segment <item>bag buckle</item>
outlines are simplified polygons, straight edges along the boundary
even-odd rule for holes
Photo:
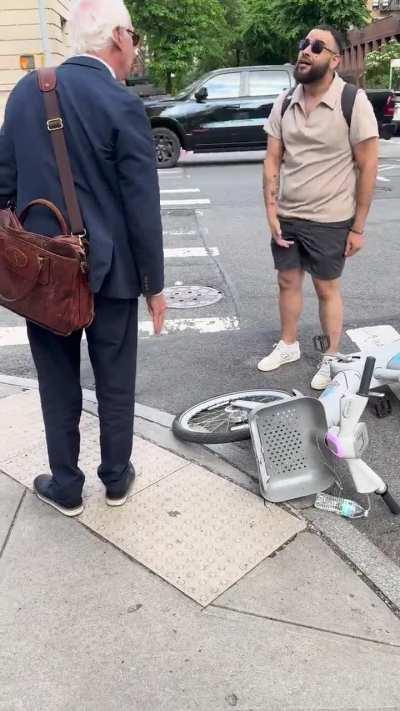
[[[86,238],[87,232],[85,227],[82,232],[78,234],[74,234],[70,235],[77,238],[82,251],[81,264],[81,270],[85,275],[88,271],[88,264],[87,260],[88,252],[88,241]]]
[[[51,119],[47,120],[47,128],[49,132],[55,131],[58,130],[62,130],[64,127],[63,121],[61,117]]]
[[[79,242],[80,246],[84,246],[87,242],[87,240],[85,239],[87,235],[87,231],[86,228],[83,228],[83,231],[78,233],[75,233],[71,232],[71,236],[77,238]]]

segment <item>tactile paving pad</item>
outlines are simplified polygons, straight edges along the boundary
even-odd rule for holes
[[[49,473],[45,436],[39,397],[37,391],[30,391],[0,400],[0,468],[26,487],[31,488],[33,480],[38,474]],[[186,465],[186,461],[167,451],[162,449],[139,437],[134,437],[133,458],[136,471],[135,491],[139,491]],[[83,413],[81,420],[81,450],[79,465],[86,477],[84,492],[84,498],[98,493],[104,502],[104,486],[97,476],[97,468],[100,464],[99,423],[97,417]]]
[[[84,413],[81,423],[81,466],[87,476],[85,510],[79,520],[203,606],[207,605],[283,544],[305,528],[305,523],[272,504],[266,505],[262,499],[201,467],[188,464],[186,460],[140,438],[135,438],[133,460],[138,473],[132,496],[125,506],[117,509],[106,507],[103,488],[95,473],[100,460],[98,419]],[[0,400],[0,469],[30,488],[34,475],[48,470],[44,433],[38,393],[31,391]]]
[[[265,505],[262,499],[196,465],[189,465],[134,496],[118,513],[106,509],[98,499],[91,498],[81,518],[85,524],[110,541],[202,605],[207,605],[264,559],[305,527],[304,523],[274,505]]]

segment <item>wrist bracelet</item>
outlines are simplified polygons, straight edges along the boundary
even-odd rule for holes
[[[363,231],[359,231],[353,228],[352,228],[349,230],[355,234],[362,236],[363,236],[364,232]]]

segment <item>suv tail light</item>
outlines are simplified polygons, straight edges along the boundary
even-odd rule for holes
[[[395,99],[394,94],[390,94],[387,100],[386,104],[384,108],[384,116],[387,117],[393,117],[395,112]]]

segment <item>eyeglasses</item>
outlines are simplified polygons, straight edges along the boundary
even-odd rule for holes
[[[328,48],[323,41],[318,39],[312,40],[306,38],[299,41],[299,50],[303,51],[309,47],[312,53],[318,55],[322,53],[325,50],[335,56],[338,56],[338,53]]]
[[[136,47],[140,44],[141,37],[140,36],[138,33],[130,29],[126,28],[125,28],[127,33],[131,36],[133,46]]]

